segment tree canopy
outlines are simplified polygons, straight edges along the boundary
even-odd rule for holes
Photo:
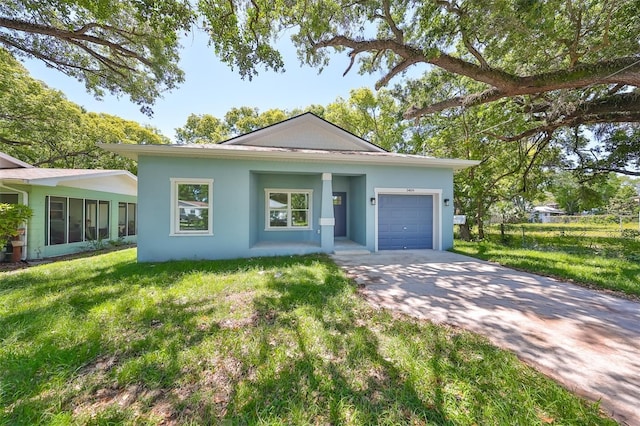
[[[494,129],[494,137],[509,141],[568,127],[605,123],[637,123],[640,119],[640,47],[637,36],[640,32],[640,4],[635,0],[547,0],[543,1],[511,0],[482,1],[474,0],[365,0],[361,1],[325,0],[287,2],[267,0],[230,0],[223,2],[208,0],[123,0],[30,2],[25,0],[7,0],[0,5],[0,42],[12,55],[33,57],[79,80],[98,96],[108,91],[117,95],[127,94],[146,111],[159,95],[184,80],[178,65],[179,34],[190,31],[197,22],[208,34],[215,53],[244,77],[252,78],[261,66],[276,70],[285,69],[276,41],[281,37],[290,35],[303,62],[322,68],[334,51],[348,53],[352,65],[359,63],[360,72],[380,73],[377,89],[388,85],[413,68],[430,74],[436,71],[478,83],[470,90],[461,92],[430,87],[430,96],[409,96],[404,118],[417,118],[455,108],[512,100],[512,113],[527,116],[529,125],[516,133],[507,126]]]
[[[176,129],[176,142],[180,144],[193,143],[218,143],[240,135],[245,134],[284,120],[296,114],[278,109],[271,109],[261,113],[258,108],[244,106],[231,108],[225,115],[223,120],[209,114],[190,114],[184,126]]]
[[[254,70],[259,62],[279,70],[282,58],[271,46],[274,37],[286,29],[293,32],[292,39],[298,47],[301,58],[311,65],[322,65],[329,59],[329,48],[339,51],[347,50],[353,63],[358,59],[363,72],[382,72],[378,87],[386,86],[392,79],[416,65],[431,65],[452,74],[465,77],[482,84],[477,90],[457,96],[451,95],[425,105],[414,105],[404,115],[409,119],[459,106],[472,106],[517,96],[530,113],[549,112],[552,107],[544,95],[558,91],[574,91],[575,100],[582,100],[579,111],[566,111],[549,126],[577,121],[638,121],[638,94],[628,90],[640,86],[640,47],[636,36],[640,33],[640,4],[632,0],[609,2],[600,0],[492,1],[446,0],[408,1],[372,0],[357,2],[334,0],[289,3],[251,0],[235,0],[216,7],[203,1],[213,44],[227,61],[237,64],[244,73]]]
[[[190,114],[184,126],[175,129],[176,142],[180,144],[189,143],[216,143],[266,127],[302,113],[311,112],[354,134],[390,151],[403,152],[414,151],[410,141],[404,140],[410,124],[405,120],[399,120],[400,106],[393,96],[387,90],[381,90],[375,93],[367,88],[352,89],[348,99],[338,98],[333,102],[325,106],[314,105],[289,111],[278,109],[270,109],[260,113],[258,108],[245,106],[231,108],[222,119],[209,114]]]
[[[613,174],[599,176],[597,179],[581,182],[577,179],[575,175],[569,172],[561,172],[555,174],[553,179],[550,183],[548,189],[556,202],[567,214],[571,215],[587,211],[601,212],[622,185],[621,179]]]
[[[87,89],[99,97],[106,91],[116,95],[128,94],[133,103],[141,105],[143,112],[151,113],[149,107],[162,92],[173,88],[183,80],[183,73],[178,67],[179,34],[190,29],[195,16],[188,0],[102,0],[96,1],[74,0],[50,1],[4,0],[0,5],[0,45],[15,57],[28,57],[43,61],[47,65],[84,83]]]
[[[515,132],[507,125],[492,129],[492,136],[507,142],[575,126],[640,122],[640,47],[637,36],[640,32],[640,4],[635,0],[547,0],[543,1],[511,0],[482,1],[474,0],[365,0],[361,1],[323,0],[289,2],[266,0],[232,0],[221,2],[210,0],[124,0],[31,2],[23,0],[9,0],[0,5],[0,42],[13,56],[30,56],[80,80],[99,97],[105,90],[118,95],[127,94],[146,110],[163,91],[173,88],[184,79],[177,65],[180,33],[190,31],[197,22],[208,34],[215,53],[244,77],[253,77],[262,66],[275,70],[285,69],[276,41],[286,35],[296,44],[301,61],[322,69],[334,51],[348,53],[352,65],[359,64],[360,72],[381,74],[376,88],[387,86],[414,69],[430,75],[440,73],[442,86],[422,86],[411,80],[401,80],[400,85],[420,89],[406,96],[404,118],[418,118],[458,108],[510,101],[511,113],[526,116],[528,125]],[[452,90],[447,83],[459,78],[477,84],[453,84],[466,90]],[[628,156],[613,156],[612,162],[629,160]],[[613,151],[618,151],[616,137],[605,140],[614,143]]]
[[[143,126],[135,122],[110,115],[87,112],[77,105],[67,100],[61,92],[50,88],[29,76],[28,71],[4,50],[0,48],[0,130],[0,150],[36,166],[51,167],[76,168],[126,169],[135,173],[136,168],[135,162],[97,148],[96,142],[160,144],[170,142],[155,129]]]
[[[551,135],[560,130],[587,125],[640,123],[640,46],[637,41],[640,30],[640,3],[635,0],[552,0],[538,1],[516,0],[479,1],[463,0],[370,0],[354,2],[342,0],[287,2],[260,0],[232,0],[221,3],[203,1],[199,2],[205,17],[212,44],[223,60],[238,67],[242,74],[251,74],[260,64],[277,70],[282,68],[282,58],[274,48],[274,37],[290,33],[302,61],[321,68],[327,63],[332,52],[346,52],[352,61],[346,72],[357,62],[362,73],[381,73],[377,88],[386,86],[413,69],[426,72],[424,78],[400,81],[400,85],[406,90],[404,118],[415,119],[437,114],[447,114],[454,108],[469,108],[492,103],[509,109],[510,115],[504,123],[476,131],[507,143],[543,134]],[[625,143],[611,137],[602,142],[602,154],[598,158],[617,162],[616,170],[623,172],[635,153],[625,150]],[[526,125],[513,128],[509,122],[516,114],[526,119]],[[592,161],[584,167],[598,166],[598,161]],[[585,146],[578,153],[585,154]]]

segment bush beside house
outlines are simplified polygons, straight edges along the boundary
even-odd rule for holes
[[[33,211],[29,206],[21,204],[8,204],[0,203],[0,248],[4,253],[6,244],[10,239],[20,235],[20,230],[24,225],[33,215]],[[4,255],[0,256],[0,260],[4,260]]]

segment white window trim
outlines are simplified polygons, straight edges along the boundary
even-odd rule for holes
[[[170,236],[213,236],[213,187],[214,179],[176,178],[170,178],[171,190],[170,221]],[[209,190],[208,197],[209,202],[207,207],[209,211],[208,218],[208,230],[188,231],[180,230],[179,217],[180,219],[179,212],[177,188],[179,184],[208,185]]]
[[[313,189],[294,189],[272,188],[265,188],[265,231],[304,231],[313,230],[312,224],[313,220],[312,218],[313,214]],[[270,209],[269,204],[269,193],[287,193],[289,200],[292,193],[296,193],[307,194],[309,199],[308,212],[308,226],[304,227],[297,226],[277,227],[270,227],[270,218],[269,213]],[[289,203],[287,220],[291,221],[291,214],[290,201]]]

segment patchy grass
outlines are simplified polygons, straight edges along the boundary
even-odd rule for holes
[[[583,401],[480,337],[463,331],[389,314],[366,305],[348,279],[326,256],[314,256],[206,262],[135,263],[135,249],[0,274],[0,424],[306,424],[414,424],[425,425],[522,424],[616,424],[601,416],[597,405]]]
[[[499,263],[506,266],[568,280],[588,286],[620,292],[636,297],[640,297],[640,238],[633,232],[626,232],[627,237],[622,237],[618,225],[605,226],[601,225],[569,224],[525,224],[508,226],[503,237],[498,226],[488,227],[485,240],[480,242],[467,242],[456,240],[454,250],[459,253]]]

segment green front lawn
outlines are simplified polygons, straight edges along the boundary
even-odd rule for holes
[[[156,264],[136,264],[134,248],[93,257],[34,267],[24,271],[0,273],[0,424],[157,424],[165,421],[180,424],[369,424],[469,425],[478,424],[616,424],[600,416],[597,405],[581,400],[518,361],[514,355],[491,346],[484,338],[459,330],[389,314],[366,305],[345,275],[325,256],[312,256],[209,262],[175,262]]]
[[[620,292],[636,297],[640,297],[640,237],[636,236],[637,223],[621,233],[618,225],[552,224],[519,224],[507,226],[503,237],[497,224],[487,228],[484,241],[474,242],[454,241],[454,251],[463,254],[499,263],[510,267],[567,280],[588,286]]]

